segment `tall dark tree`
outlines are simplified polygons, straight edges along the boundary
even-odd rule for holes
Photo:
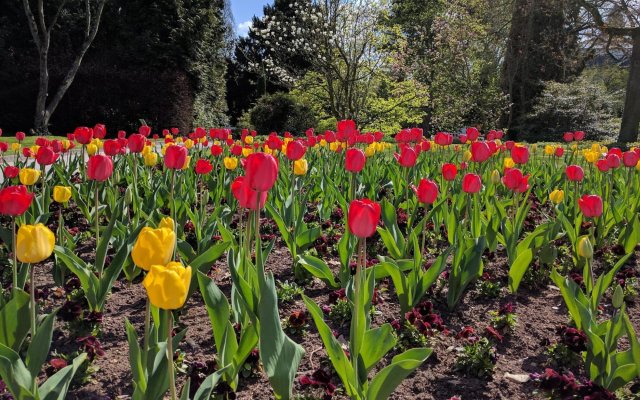
[[[524,116],[531,108],[533,103],[542,91],[544,81],[555,81],[562,82],[577,74],[582,68],[578,38],[578,31],[573,24],[579,12],[579,8],[573,0],[515,0],[512,11],[511,25],[503,67],[502,80],[503,89],[509,96],[510,106],[504,121],[505,126],[517,132],[523,128]]]
[[[588,22],[596,29],[596,38],[600,37],[601,44],[612,57],[619,58],[609,50],[616,46],[618,53],[624,55],[629,64],[629,75],[626,90],[624,107],[618,141],[622,143],[634,142],[638,140],[640,121],[640,0],[579,0],[579,4],[586,10]]]

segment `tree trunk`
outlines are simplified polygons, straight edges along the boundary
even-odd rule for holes
[[[621,126],[618,141],[622,143],[634,142],[638,140],[639,127],[640,123],[640,31],[633,34],[633,46],[629,74],[626,91],[625,103],[623,113]]]
[[[48,65],[48,46],[45,46],[39,50],[39,88],[37,97],[35,117],[34,120],[34,128],[37,134],[45,134],[48,130],[49,117],[46,109],[46,105],[48,96],[48,86],[49,82]]]

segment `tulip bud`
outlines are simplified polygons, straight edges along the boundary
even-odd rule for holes
[[[138,236],[131,253],[132,258],[136,266],[147,271],[154,265],[164,265],[168,263],[173,256],[176,238],[174,230],[164,227],[155,229],[148,227],[144,227]]]
[[[577,251],[578,255],[583,258],[587,259],[591,259],[593,256],[593,247],[590,240],[588,236],[583,236],[578,240]]]
[[[238,161],[237,158],[233,157],[225,157],[223,161],[224,165],[227,170],[234,170],[236,169],[238,165]]]
[[[131,205],[133,201],[133,193],[131,187],[132,186],[128,186],[125,192],[124,200],[126,205]]]
[[[619,285],[617,285],[614,291],[612,298],[612,304],[614,308],[619,309],[623,306],[624,302],[624,293],[622,287]]]
[[[469,150],[465,150],[463,154],[463,161],[467,162],[472,159],[472,154]]]
[[[19,178],[21,183],[26,186],[30,186],[35,184],[38,180],[41,174],[38,170],[31,168],[24,168],[20,170],[19,174]]]
[[[308,169],[308,163],[306,159],[300,159],[295,161],[294,162],[294,171],[295,175],[304,175],[307,173]]]
[[[96,155],[98,148],[95,144],[91,143],[86,146],[87,152],[90,156]]]
[[[499,184],[501,180],[500,172],[496,169],[494,169],[491,174],[491,182],[495,185]]]

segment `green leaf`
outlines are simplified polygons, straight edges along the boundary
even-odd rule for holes
[[[359,396],[359,389],[357,384],[354,370],[341,345],[334,336],[332,331],[324,321],[323,314],[320,308],[309,298],[303,295],[303,299],[313,319],[320,336],[322,340],[328,356],[333,366],[345,387],[347,395],[353,398]]]
[[[321,227],[315,227],[314,228],[308,229],[300,233],[296,238],[296,243],[297,247],[304,250],[313,244],[321,235]]]
[[[532,249],[528,248],[518,254],[515,260],[511,266],[508,273],[509,277],[509,287],[511,292],[513,293],[517,292],[520,283],[522,279],[533,259],[533,253]]]
[[[206,377],[199,388],[196,392],[194,396],[193,400],[209,400],[212,396],[213,391],[217,385],[222,375],[227,371],[223,368]]]
[[[25,400],[35,399],[34,393],[36,389],[34,386],[34,381],[29,371],[26,367],[18,354],[7,346],[0,344],[0,376],[13,396],[20,400],[27,399]]]
[[[17,352],[21,349],[22,344],[28,333],[30,328],[29,311],[29,305],[30,299],[27,293],[20,289],[13,290],[13,298],[0,309],[0,344],[7,346]]]
[[[132,380],[142,392],[146,391],[147,382],[146,379],[145,366],[143,365],[142,354],[134,326],[125,317],[125,324],[126,332],[129,348],[129,361],[132,374]]]
[[[42,384],[38,390],[40,400],[63,400],[67,397],[67,393],[72,380],[79,368],[85,361],[87,356],[86,353],[82,353],[73,360],[72,364],[62,369],[52,376],[48,378],[46,382]]]
[[[314,257],[310,255],[298,255],[299,264],[305,269],[312,275],[320,279],[331,288],[336,289],[340,288],[340,286],[335,280],[333,273],[328,266],[324,261],[318,258]]]
[[[366,371],[369,372],[379,361],[386,354],[395,346],[397,340],[393,333],[393,330],[390,324],[386,323],[380,327],[366,331],[360,355],[362,358]]]
[[[368,388],[366,399],[371,400],[380,400],[387,399],[401,382],[424,362],[431,354],[433,350],[426,348],[416,348],[407,351],[393,358],[392,363],[380,371],[371,381]]]
[[[42,323],[37,327],[35,335],[28,349],[25,363],[32,376],[38,376],[43,364],[49,353],[52,337],[56,311],[55,311],[45,317]]]
[[[274,392],[276,398],[290,398],[292,389],[293,381],[300,362],[304,353],[304,349],[289,338],[282,329],[279,316],[276,289],[273,275],[270,273],[260,280],[260,301],[258,305],[260,325],[259,332],[260,357]]]

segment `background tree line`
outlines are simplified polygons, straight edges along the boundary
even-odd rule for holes
[[[439,130],[455,131],[465,126],[508,129],[512,138],[534,140],[552,139],[565,130],[583,129],[602,137],[637,140],[640,117],[640,0],[277,0],[264,8],[264,17],[255,19],[247,37],[235,38],[228,0],[53,0],[43,2],[44,24],[39,24],[38,11],[44,0],[0,0],[0,125],[6,130],[25,130],[27,126],[62,134],[79,124],[96,121],[122,129],[132,129],[143,119],[152,126],[189,129],[196,125],[250,126],[262,132],[287,130],[299,134],[311,125],[320,131],[335,126],[336,119],[355,118],[362,129],[393,133],[403,126],[420,126],[431,132]],[[87,10],[94,18],[102,2],[104,7],[98,31],[67,91],[47,121],[38,120],[38,109],[47,109],[64,83],[87,37]],[[42,27],[51,29],[48,63],[48,96],[42,98],[42,41],[47,38]],[[34,24],[25,12],[25,4],[32,6]]]

